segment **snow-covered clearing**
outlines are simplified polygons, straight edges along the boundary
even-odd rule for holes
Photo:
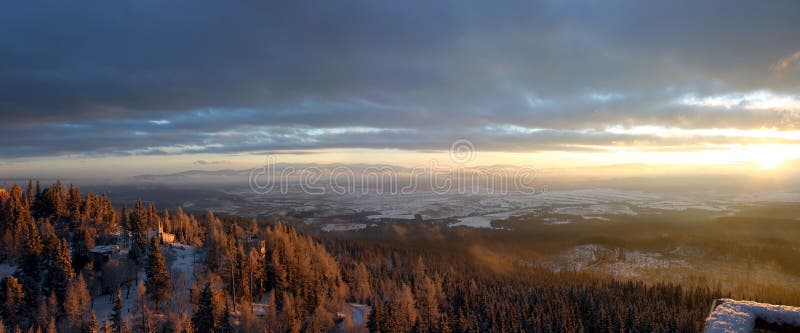
[[[179,243],[173,243],[165,245],[164,255],[171,261],[170,267],[173,277],[175,277],[175,272],[179,272],[187,278],[189,282],[189,287],[193,282],[195,277],[194,274],[195,263],[199,260],[198,255],[198,249],[199,248]]]
[[[544,266],[554,271],[579,271],[589,269],[612,273],[615,276],[622,278],[633,278],[654,270],[660,270],[674,268],[687,268],[688,264],[684,259],[655,252],[649,252],[634,250],[625,250],[618,248],[608,248],[604,246],[595,244],[587,244],[577,246],[543,262]]]
[[[197,258],[199,248],[178,243],[164,244],[162,248],[165,256],[170,264],[170,269],[173,280],[174,297],[180,296],[188,296],[188,291],[194,280],[194,264],[195,260],[201,260]],[[143,282],[146,278],[143,270],[137,272],[138,280],[130,281],[121,288],[122,298],[122,311],[124,316],[140,312],[136,307],[138,298],[137,291],[137,282]],[[112,312],[112,295],[105,294],[98,296],[93,299],[93,309],[99,321],[101,322],[106,319],[110,319]]]

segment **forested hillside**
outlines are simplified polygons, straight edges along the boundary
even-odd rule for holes
[[[208,212],[196,217],[180,209],[160,210],[139,200],[133,207],[115,206],[106,195],[82,194],[76,186],[58,183],[42,188],[38,182],[30,181],[25,190],[17,184],[0,191],[0,274],[4,275],[0,284],[0,331],[43,332],[295,332],[307,331],[446,332],[530,331],[543,332],[699,332],[711,301],[719,296],[711,290],[642,282],[620,281],[578,273],[557,273],[518,266],[501,271],[473,260],[471,254],[433,252],[423,248],[388,246],[367,242],[312,238],[279,221],[260,221]]]

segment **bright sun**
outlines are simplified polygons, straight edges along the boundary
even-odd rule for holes
[[[755,162],[759,165],[760,169],[765,170],[772,170],[777,168],[785,162],[785,160],[782,156],[776,155],[767,155],[763,156],[759,156]]]
[[[796,153],[797,148],[793,146],[783,145],[763,145],[759,146],[752,146],[747,153],[750,157],[749,159],[762,170],[773,170],[778,168]]]

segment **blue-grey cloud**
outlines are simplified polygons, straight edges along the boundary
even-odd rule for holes
[[[714,96],[763,90],[800,100],[800,71],[790,60],[800,47],[800,5],[793,1],[748,2],[732,1],[642,3],[638,1],[512,1],[492,4],[476,1],[401,2],[350,1],[325,3],[177,1],[167,3],[152,1],[91,2],[78,5],[52,1],[4,3],[0,10],[0,158],[68,154],[165,154],[195,152],[228,152],[345,147],[399,148],[417,150],[446,148],[449,139],[469,136],[494,150],[584,149],[591,146],[647,141],[656,144],[679,144],[676,139],[597,132],[607,127],[650,125],[687,128],[796,128],[798,110],[760,110],[741,105],[686,105],[678,102],[687,96]],[[486,131],[492,125],[544,130],[532,133]],[[728,138],[708,139],[724,143]]]

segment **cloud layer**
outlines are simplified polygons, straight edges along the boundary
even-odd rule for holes
[[[793,1],[748,2],[728,1],[673,1],[657,4],[634,1],[530,2],[427,1],[391,3],[371,1],[226,3],[202,1],[156,1],[90,2],[79,6],[56,1],[5,3],[0,16],[0,158],[75,155],[219,153],[355,147],[445,150],[453,139],[467,137],[486,149],[501,151],[588,150],[609,146],[690,147],[742,141],[737,135],[665,136],[659,128],[744,130],[770,128],[792,132],[800,122],[800,66],[796,63],[800,42],[800,4]],[[792,135],[778,138],[793,143]]]

